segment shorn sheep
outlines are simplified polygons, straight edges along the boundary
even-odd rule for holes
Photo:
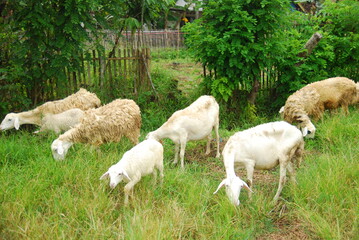
[[[42,122],[40,130],[39,130],[34,133],[38,133],[46,131],[51,130],[58,134],[61,132],[66,131],[74,127],[78,124],[80,123],[80,121],[84,114],[84,111],[78,108],[72,108],[74,109],[70,109],[58,114],[47,114],[42,118]]]
[[[132,100],[124,99],[117,99],[108,104],[98,108],[85,111],[80,123],[73,128],[67,131],[61,135],[52,143],[51,148],[54,159],[59,160],[63,160],[65,157],[69,148],[75,143],[86,143],[97,146],[110,142],[119,142],[124,135],[134,144],[137,144],[140,135],[141,121],[141,114],[140,109],[136,103]]]
[[[60,113],[73,108],[78,108],[82,110],[87,110],[93,108],[100,107],[101,103],[100,99],[95,94],[90,92],[85,89],[81,88],[79,91],[61,100],[51,101],[45,103],[32,110],[18,113],[10,113],[6,115],[0,126],[0,130],[6,130],[14,128],[18,130],[21,124],[33,124],[41,126],[42,122],[42,117],[46,114],[55,114]]]
[[[356,84],[350,79],[343,77],[335,77],[309,84],[289,96],[284,106],[280,111],[282,118],[286,121],[297,125],[302,131],[304,136],[311,138],[315,136],[315,127],[309,117],[313,117],[315,121],[321,118],[325,109],[335,109],[341,107],[345,113],[348,113],[348,105],[354,103],[357,96]]]
[[[212,137],[212,130],[215,130],[217,141],[217,152],[216,157],[220,157],[219,146],[219,135],[218,131],[219,125],[219,106],[214,97],[210,96],[202,96],[185,109],[176,111],[161,127],[147,135],[146,139],[152,138],[156,140],[160,140],[164,138],[170,138],[175,144],[175,154],[174,163],[178,163],[178,156],[180,153],[181,163],[181,167],[184,168],[184,158],[186,143],[191,140],[199,140],[207,137],[206,155],[210,153],[210,145]]]
[[[161,182],[162,184],[164,175],[163,172],[163,148],[162,144],[157,141],[152,139],[147,139],[135,146],[130,150],[126,152],[118,163],[110,167],[107,172],[102,175],[100,179],[110,178],[110,186],[113,190],[123,179],[127,183],[124,188],[125,196],[124,204],[127,205],[128,203],[128,198],[135,184],[136,184],[140,181],[142,176],[148,175],[152,173],[154,177],[154,181],[156,181],[157,175],[156,169],[160,172]]]
[[[226,178],[219,185],[215,193],[223,186],[225,186],[227,195],[231,202],[236,206],[240,203],[238,198],[242,187],[245,187],[249,192],[251,198],[251,192],[250,188],[253,184],[253,175],[254,169],[267,170],[274,168],[279,164],[280,168],[280,176],[278,189],[273,200],[277,201],[279,197],[286,180],[286,171],[288,170],[291,180],[295,183],[295,168],[294,164],[299,165],[302,159],[302,155],[304,150],[304,142],[302,134],[300,130],[294,126],[284,121],[279,121],[259,125],[255,127],[239,132],[230,137],[224,148],[222,153],[226,174]],[[249,185],[236,176],[235,170],[242,167],[246,168]]]

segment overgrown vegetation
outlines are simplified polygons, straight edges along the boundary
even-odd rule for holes
[[[204,8],[203,17],[192,23],[187,24],[184,29],[187,33],[187,43],[190,51],[196,60],[207,66],[214,74],[204,79],[204,87],[219,100],[224,100],[229,111],[246,114],[250,117],[258,113],[257,108],[268,112],[277,111],[289,95],[307,83],[335,76],[343,76],[354,79],[358,79],[359,74],[357,66],[359,58],[358,46],[359,40],[358,23],[357,19],[359,8],[359,2],[352,0],[334,1],[325,1],[322,10],[315,15],[310,15],[295,11],[290,11],[289,2],[285,0],[271,1],[251,1],[219,0],[221,1],[208,1]],[[268,75],[273,83],[273,90],[267,98],[256,99],[256,94],[258,90],[258,81],[263,74]],[[311,54],[304,59],[300,53],[305,52],[304,45],[316,31],[322,34],[323,38]],[[247,106],[247,101],[251,104],[246,108],[236,108],[241,101],[240,106]],[[256,109],[252,106],[256,101]]]
[[[297,173],[298,186],[287,184],[277,205],[270,204],[278,183],[278,170],[257,172],[254,177],[255,193],[251,202],[244,191],[241,195],[241,205],[238,209],[231,206],[223,191],[216,195],[212,194],[225,174],[222,160],[204,156],[205,141],[189,142],[186,151],[186,166],[184,171],[172,165],[174,146],[170,140],[163,141],[165,152],[165,179],[163,185],[152,185],[151,176],[145,177],[136,185],[133,199],[128,207],[123,206],[123,184],[119,184],[112,192],[106,183],[98,180],[109,166],[117,162],[124,152],[133,146],[126,138],[117,144],[108,144],[101,146],[101,153],[86,145],[76,144],[69,151],[67,161],[57,162],[52,159],[50,148],[51,142],[57,137],[53,134],[35,136],[26,130],[0,132],[0,239],[229,239],[275,239],[283,237],[290,239],[353,239],[359,235],[358,181],[359,175],[357,168],[359,156],[358,140],[359,130],[359,109],[353,106],[348,117],[339,111],[335,114],[326,113],[323,120],[316,123],[317,131],[315,139],[306,140],[304,161]],[[356,1],[346,0],[336,3],[326,2],[328,8],[319,15],[310,17],[297,13],[290,14],[296,25],[289,25],[280,41],[272,45],[279,54],[271,53],[276,59],[265,56],[257,63],[254,56],[250,57],[255,64],[252,71],[249,64],[245,73],[251,74],[275,60],[281,73],[271,99],[257,99],[256,105],[246,103],[248,93],[233,97],[225,88],[229,85],[256,78],[237,79],[235,73],[241,74],[237,60],[224,59],[234,51],[241,54],[242,60],[246,56],[255,55],[245,44],[233,46],[224,41],[212,46],[221,46],[226,53],[218,63],[226,64],[233,79],[216,72],[220,79],[200,79],[202,66],[193,64],[188,51],[166,51],[152,52],[151,75],[156,91],[143,92],[135,99],[141,108],[143,122],[141,140],[150,131],[160,126],[173,112],[186,106],[202,94],[215,93],[220,104],[221,145],[222,149],[227,139],[237,131],[278,119],[277,115],[268,115],[270,108],[276,111],[289,94],[308,82],[336,75],[342,75],[358,80],[358,71],[353,70],[358,62],[358,25],[354,17],[358,10]],[[27,80],[34,77],[21,78],[25,73],[21,68],[9,69],[6,52],[1,51],[2,62],[0,91],[7,93],[1,96],[0,117],[10,110],[27,110],[33,103],[27,97]],[[324,36],[317,48],[308,58],[299,60],[297,55],[314,30],[321,32]],[[4,25],[0,27],[9,27],[1,37],[2,46],[10,47],[18,36],[11,34],[11,26]],[[239,19],[234,16],[234,22],[252,23],[240,29],[258,30],[253,18]],[[227,40],[240,34],[246,39],[245,32],[236,32],[232,26],[233,36],[228,33]],[[222,94],[222,90],[232,102],[228,107]],[[202,50],[214,55],[214,49],[203,46]],[[272,7],[285,1],[274,1],[267,6]],[[47,60],[40,57],[43,52],[38,51],[40,63]],[[245,171],[239,171],[238,175],[245,178]],[[53,75],[53,69],[41,73]],[[265,54],[267,49],[259,49],[258,53]],[[112,101],[101,95],[103,102]],[[286,50],[286,59],[279,53]],[[222,14],[232,13],[232,8]],[[203,37],[197,40],[209,41]],[[261,4],[268,1],[255,1]],[[232,2],[228,0],[216,2]],[[254,41],[251,46],[257,46]]]
[[[246,192],[241,193],[241,206],[235,209],[229,202],[223,190],[216,195],[212,194],[225,174],[221,160],[214,158],[215,151],[210,158],[204,157],[205,141],[192,142],[187,146],[185,171],[181,171],[179,166],[172,166],[174,146],[171,141],[164,141],[165,157],[165,177],[163,185],[153,185],[151,176],[145,177],[136,186],[128,207],[123,207],[123,184],[119,184],[115,190],[111,191],[107,181],[100,182],[99,177],[131,147],[131,143],[124,138],[119,144],[108,144],[101,147],[101,154],[85,145],[77,144],[69,152],[67,160],[59,162],[54,161],[51,156],[50,145],[56,135],[35,136],[25,131],[0,132],[0,202],[0,239],[7,239],[154,239],[269,239],[278,237],[317,239],[354,239],[358,234],[358,179],[357,162],[359,158],[358,138],[359,130],[359,109],[351,108],[348,117],[340,113],[331,115],[326,113],[323,120],[317,123],[317,135],[315,139],[306,141],[305,159],[297,172],[298,186],[293,186],[288,182],[283,191],[281,200],[275,206],[271,204],[278,182],[278,171],[255,172],[254,181],[255,183],[253,201],[248,200]],[[231,135],[239,129],[229,131],[222,128],[220,132],[223,141],[222,146]],[[245,171],[239,171],[239,176],[245,178]],[[143,130],[141,140],[148,132]],[[269,122],[274,119],[262,119]]]
[[[81,60],[90,58],[88,50],[98,50],[104,54],[104,36],[109,30],[117,33],[117,39],[114,45],[116,46],[123,31],[134,31],[141,28],[145,24],[150,26],[162,18],[161,12],[168,11],[170,5],[175,2],[171,0],[162,0],[158,1],[146,0],[113,0],[109,1],[99,0],[67,0],[63,1],[53,0],[38,1],[34,0],[26,1],[2,1],[0,8],[0,95],[1,104],[0,109],[0,115],[10,111],[21,110],[38,105],[44,101],[65,97],[69,72],[84,71]],[[12,99],[15,94],[16,98]]]

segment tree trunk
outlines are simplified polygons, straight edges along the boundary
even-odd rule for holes
[[[255,77],[252,87],[252,89],[248,96],[248,102],[252,104],[253,105],[255,104],[257,96],[259,91],[260,83],[258,79],[256,78]]]
[[[322,36],[320,33],[316,33],[312,35],[312,36],[307,42],[304,47],[307,50],[302,52],[299,55],[299,57],[304,57],[304,58],[310,55],[313,50],[319,42],[321,40]]]

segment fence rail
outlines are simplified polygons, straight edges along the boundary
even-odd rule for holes
[[[104,40],[106,47],[111,48],[115,42],[119,41],[118,42],[119,47],[124,48],[140,48],[144,47],[153,49],[162,48],[180,48],[184,47],[184,37],[185,33],[175,30],[158,30],[154,31],[140,31],[132,34],[131,32],[123,32],[120,36],[114,32],[107,32]]]
[[[120,94],[130,94],[128,93],[137,94],[139,91],[151,89],[149,70],[150,64],[150,49],[145,48],[143,49],[116,49],[109,58],[109,53],[103,53],[94,50],[88,53],[90,57],[83,57],[81,64],[81,71],[72,71],[67,68],[64,70],[68,80],[63,87],[64,87],[67,94],[75,91],[80,87],[90,87],[95,88],[116,90]]]

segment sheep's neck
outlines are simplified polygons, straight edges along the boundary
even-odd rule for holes
[[[40,126],[41,126],[41,116],[40,112],[35,110],[30,110],[32,111],[28,111],[20,113],[19,112],[20,118],[19,117],[20,124],[34,124]]]
[[[159,129],[157,129],[155,133],[159,139],[161,139],[169,137],[169,134],[167,133],[172,132],[168,130],[166,126],[164,126],[160,127]]]
[[[231,166],[226,166],[226,172],[227,178],[231,178],[236,177],[236,174],[234,169],[234,165],[229,165]]]

